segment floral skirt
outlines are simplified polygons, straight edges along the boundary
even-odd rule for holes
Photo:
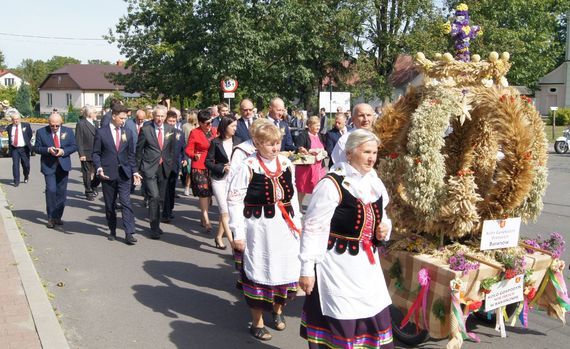
[[[211,179],[210,181],[209,171],[206,169],[197,169],[191,168],[191,185],[193,196],[202,197],[212,197]]]
[[[347,349],[362,348],[373,348],[392,349],[394,346],[389,308],[387,307],[374,316],[362,319],[346,320],[339,320],[322,314],[316,280],[315,285],[311,295],[306,296],[301,319],[300,335],[307,340],[310,349],[339,348]]]

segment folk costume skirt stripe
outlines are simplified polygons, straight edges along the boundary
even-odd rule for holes
[[[273,304],[280,304],[284,305],[295,298],[298,286],[297,282],[280,285],[269,286],[256,283],[248,279],[242,267],[241,273],[241,283],[244,296],[247,304],[250,308],[263,310],[264,311],[273,311]]]
[[[388,306],[373,317],[363,319],[347,320],[339,320],[322,314],[316,281],[311,295],[306,296],[301,320],[300,335],[307,340],[310,349],[322,349],[326,348],[343,349],[368,349],[375,348],[390,349],[394,348],[392,334],[391,319]]]

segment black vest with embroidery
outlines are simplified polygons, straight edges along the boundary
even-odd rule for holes
[[[294,211],[291,205],[291,201],[293,194],[292,174],[289,167],[277,178],[277,185],[280,188],[275,188],[275,182],[264,174],[252,173],[252,177],[249,184],[244,202],[244,209],[243,213],[246,218],[252,218],[250,217],[260,218],[263,211],[264,218],[273,218],[277,209],[276,204],[276,190],[280,189],[283,194],[282,202],[290,217],[294,217]]]
[[[335,184],[341,196],[340,202],[335,210],[331,221],[328,245],[329,250],[334,247],[336,252],[341,254],[348,250],[351,255],[358,255],[360,248],[359,241],[361,240],[364,227],[366,212],[365,213],[366,206],[361,200],[356,198],[346,189],[341,185],[345,177],[334,173],[330,173],[326,176],[331,179]],[[371,216],[373,220],[372,227],[372,242],[375,247],[379,242],[375,236],[375,232],[381,221],[382,217],[382,195],[377,200],[371,204],[372,209]]]

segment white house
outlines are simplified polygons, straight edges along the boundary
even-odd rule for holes
[[[49,74],[39,87],[40,107],[40,113],[45,114],[49,113],[55,109],[65,113],[69,108],[70,104],[74,109],[79,109],[88,104],[102,110],[105,99],[117,91],[123,92],[123,86],[115,85],[110,79],[110,74],[128,74],[129,70],[125,69],[122,65],[70,64]]]
[[[0,86],[7,87],[13,87],[17,89],[19,88],[24,81],[24,80],[12,72],[8,70],[0,70]]]

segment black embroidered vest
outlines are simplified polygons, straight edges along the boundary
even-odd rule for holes
[[[290,202],[293,196],[293,188],[291,169],[287,168],[277,179],[277,188],[272,180],[264,174],[252,173],[252,177],[249,184],[244,202],[244,209],[243,213],[246,218],[253,216],[256,218],[261,218],[262,211],[265,218],[273,218],[277,209],[276,204],[276,190],[281,190],[283,194],[282,201],[290,217],[294,217],[294,211]]]
[[[347,250],[352,255],[357,255],[360,249],[359,242],[361,240],[365,224],[366,210],[371,208],[372,228],[372,244],[376,246],[379,242],[375,237],[375,232],[381,221],[382,217],[382,197],[380,196],[378,200],[369,206],[363,204],[361,200],[356,198],[346,189],[341,185],[345,177],[334,173],[330,173],[326,176],[335,183],[341,196],[340,202],[335,211],[331,221],[328,245],[329,250],[335,247],[335,251],[341,254]]]

